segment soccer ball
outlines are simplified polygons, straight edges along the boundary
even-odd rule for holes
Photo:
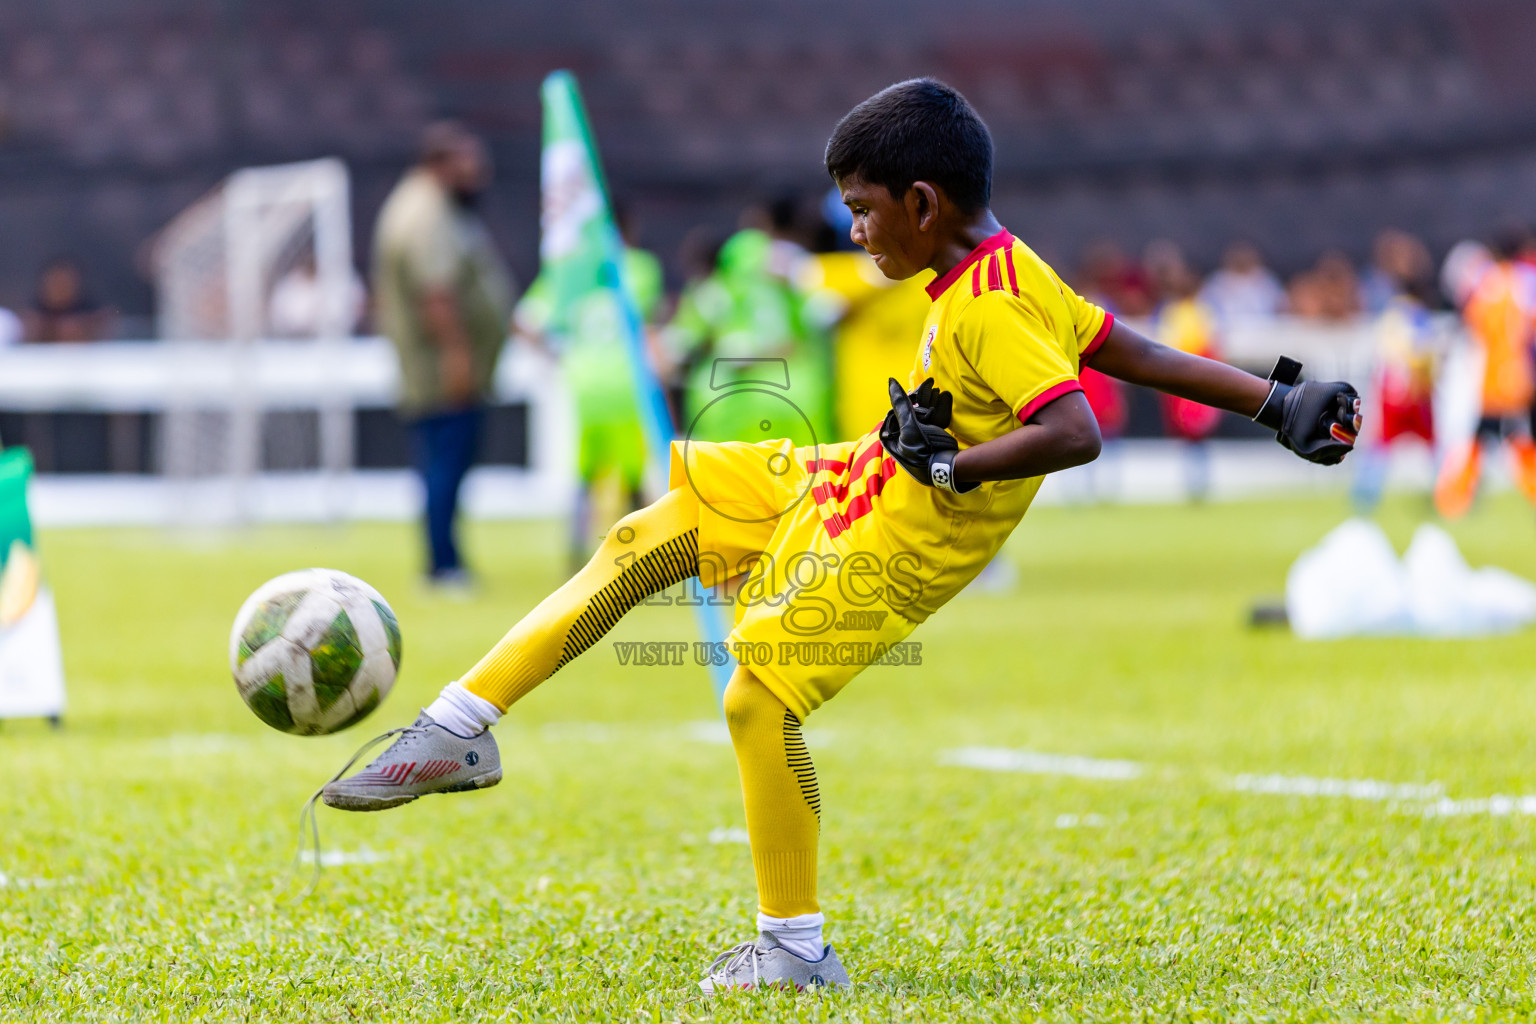
[[[340,571],[316,568],[283,574],[262,585],[246,600],[236,616],[230,639],[230,665],[239,694],[259,719],[276,729],[301,735],[325,735],[345,729],[369,715],[392,689],[401,661],[401,635],[395,615],[383,597],[365,582]]]

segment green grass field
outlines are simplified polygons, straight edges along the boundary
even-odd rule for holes
[[[403,722],[560,580],[562,535],[557,524],[479,525],[469,538],[488,585],[471,605],[433,599],[415,589],[416,535],[406,526],[274,529],[222,537],[116,530],[45,533],[41,542],[61,611],[72,707],[64,731],[16,721],[0,729],[0,1018],[29,1021],[778,1020],[1141,1020],[1528,1019],[1534,1015],[1536,819],[1477,799],[1536,792],[1536,633],[1476,642],[1378,640],[1309,644],[1244,626],[1252,598],[1280,593],[1288,562],[1345,515],[1340,502],[1309,500],[1188,508],[1042,509],[1030,515],[1007,550],[1021,574],[1012,596],[965,595],[919,630],[925,666],[871,670],[808,723],[824,799],[822,903],[856,989],[835,995],[773,993],[706,1002],[693,986],[703,963],[749,933],[754,893],[734,767],[702,668],[622,668],[606,642],[529,697],[498,730],[508,779],[493,791],[427,800],[378,816],[320,811],[325,849],[350,855],[305,903],[285,904],[300,803],[368,736]],[[241,704],[226,671],[227,626],[245,593],[273,574],[317,563],[360,574],[392,598],[405,632],[404,676],[370,721],[338,737],[305,740],[268,731]],[[1454,530],[1469,560],[1536,576],[1536,526],[1527,507],[1502,498]],[[1426,815],[1424,800],[1262,793],[1233,788],[1240,773],[1436,785],[1459,814]],[[977,746],[1137,762],[1133,778],[994,771],[945,763],[946,752]],[[692,619],[682,609],[640,608],[609,639],[693,639]],[[1381,517],[1401,550],[1423,508],[1403,500]]]

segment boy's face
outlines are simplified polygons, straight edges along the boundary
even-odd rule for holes
[[[909,189],[904,197],[896,197],[884,186],[866,183],[855,174],[837,181],[842,200],[854,216],[849,238],[869,253],[882,273],[888,278],[898,280],[909,278],[926,268],[933,261],[934,233],[931,229],[935,220],[932,202],[918,185]]]

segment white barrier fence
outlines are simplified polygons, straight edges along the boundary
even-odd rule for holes
[[[128,342],[0,348],[0,411],[168,412],[180,409],[336,410],[393,406],[399,372],[393,349],[383,338],[360,338],[338,343],[271,341],[246,346],[185,342]],[[36,516],[44,524],[314,521],[333,519],[402,519],[419,514],[417,483],[407,470],[326,470],[203,477],[108,475],[43,475],[35,485]],[[501,401],[527,403],[528,467],[479,467],[466,484],[468,514],[483,517],[559,516],[568,510],[574,487],[574,417],[557,368],[546,357],[523,346],[509,344],[496,374],[495,393]],[[1368,321],[1332,327],[1283,319],[1235,325],[1224,337],[1224,357],[1249,369],[1266,369],[1281,352],[1302,360],[1313,378],[1349,379],[1366,388],[1376,347],[1374,327]],[[1212,446],[1213,497],[1341,487],[1346,475],[1314,471],[1267,442],[1218,442]],[[1101,500],[1178,500],[1178,452],[1173,442],[1139,441],[1122,444],[1119,468],[1106,471],[1090,490]],[[1042,501],[1081,500],[1080,473],[1055,480],[1042,492]],[[1417,487],[1428,475],[1428,456],[1410,460],[1409,476]],[[1454,317],[1442,325],[1446,345],[1456,337]]]
[[[358,338],[339,343],[271,341],[247,346],[186,342],[127,342],[13,347],[0,350],[0,409],[9,412],[149,412],[254,410],[265,412],[393,407],[398,388],[398,364],[392,346],[382,338]],[[33,485],[37,519],[46,524],[308,521],[332,519],[395,519],[415,515],[419,500],[409,471],[337,469],[279,473],[228,471],[207,476],[43,475]],[[498,367],[493,390],[498,401],[527,405],[527,467],[481,467],[472,474],[467,495],[471,512],[497,516],[546,516],[563,514],[570,502],[574,456],[574,418],[556,366],[525,346],[509,345]]]

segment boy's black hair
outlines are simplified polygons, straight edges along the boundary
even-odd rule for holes
[[[825,166],[835,180],[855,175],[868,183],[883,186],[895,197],[902,198],[915,181],[927,181],[943,189],[949,200],[968,213],[985,209],[990,203],[993,145],[988,128],[960,93],[934,78],[917,78],[890,86],[853,108],[835,127],[825,150]]]

